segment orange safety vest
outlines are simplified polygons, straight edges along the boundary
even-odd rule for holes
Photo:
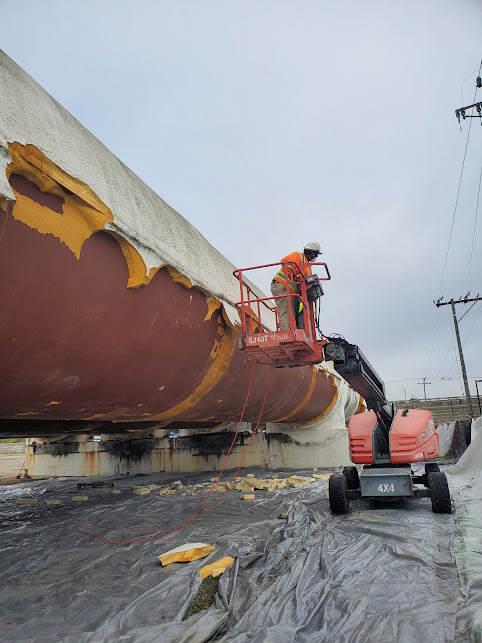
[[[300,276],[299,271],[292,266],[286,266],[288,277],[288,285],[290,292],[298,293],[297,281],[299,284]],[[281,262],[285,262],[289,261],[298,263],[299,264],[307,263],[304,253],[294,252],[281,259]],[[285,272],[284,274],[284,267],[278,272],[273,279],[286,286]],[[308,276],[312,274],[310,266],[304,266],[302,269],[305,275]]]

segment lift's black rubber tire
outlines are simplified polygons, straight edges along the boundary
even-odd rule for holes
[[[443,472],[435,471],[428,474],[428,484],[431,496],[432,509],[434,513],[451,513],[452,510],[451,503],[450,493],[446,476]]]
[[[423,483],[425,487],[429,488],[429,474],[433,472],[439,472],[440,468],[438,464],[436,463],[429,463],[425,464],[425,474],[421,477],[423,477]]]
[[[349,491],[350,490],[355,490],[360,488],[360,484],[359,475],[356,466],[343,467],[343,474],[346,478]]]
[[[330,508],[333,514],[347,514],[349,511],[349,501],[345,494],[348,487],[346,479],[344,475],[336,474],[332,474],[329,480],[329,498]]]

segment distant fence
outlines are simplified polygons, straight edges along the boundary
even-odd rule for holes
[[[470,419],[470,414],[468,408],[466,397],[446,397],[444,398],[430,398],[426,400],[416,399],[397,401],[396,404],[398,408],[417,408],[430,410],[434,418],[437,422],[450,422],[456,420]],[[482,415],[479,405],[479,401],[476,396],[471,398],[473,412],[475,417]]]

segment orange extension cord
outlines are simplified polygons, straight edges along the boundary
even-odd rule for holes
[[[139,532],[145,532],[156,533],[169,531],[169,533],[161,537],[147,540],[135,539],[124,541],[110,541],[96,534],[92,534],[86,531],[61,526],[51,525],[45,525],[52,528],[63,529],[92,537],[100,540],[109,545],[127,545],[135,542],[148,543],[161,541],[179,532],[192,523],[198,520],[204,515],[210,511],[221,501],[228,491],[228,487],[224,492],[208,509],[202,511],[213,491],[217,485],[222,474],[226,467],[230,453],[235,443],[236,439],[250,395],[252,381],[254,369],[254,362],[253,360],[247,395],[239,421],[231,444],[225,459],[224,464],[203,503],[195,513],[194,512],[184,524],[164,529],[142,529],[126,526],[120,527],[120,529],[127,529]],[[271,377],[270,377],[262,405],[255,428],[247,445],[239,465],[230,481],[231,484],[237,475],[242,465],[252,441],[257,431],[259,425],[266,401],[271,382]],[[107,528],[90,521],[84,521],[52,514],[56,518],[63,520],[70,520],[93,525],[101,529]]]

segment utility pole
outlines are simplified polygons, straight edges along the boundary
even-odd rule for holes
[[[418,382],[418,384],[423,385],[424,390],[424,394],[425,404],[427,404],[426,389],[426,385],[428,385],[432,383],[430,382],[426,382],[427,377],[423,377],[423,381],[422,382]]]
[[[469,298],[468,294],[462,299],[456,300],[452,299],[448,302],[441,302],[442,298],[433,303],[438,307],[445,305],[451,305],[453,319],[457,342],[461,367],[464,383],[466,397],[468,409],[471,417],[474,417],[471,400],[467,377],[461,342],[455,308],[455,304],[482,301],[482,297],[478,296],[474,298]]]

